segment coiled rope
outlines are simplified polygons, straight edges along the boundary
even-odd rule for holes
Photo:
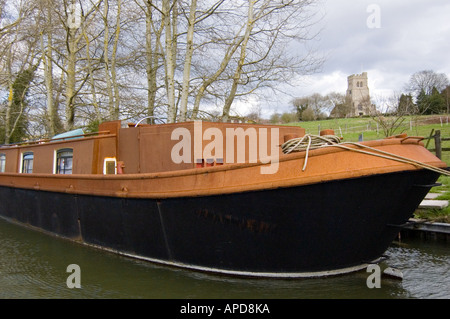
[[[309,150],[327,146],[339,145],[340,141],[339,137],[332,135],[319,136],[317,135],[306,134],[304,137],[292,139],[281,145],[283,153],[288,154],[292,152],[297,152],[306,151],[305,159],[302,171],[305,171],[307,163],[309,154]]]
[[[330,147],[336,147],[350,151],[369,155],[404,163],[414,165],[414,166],[430,170],[446,176],[450,176],[450,172],[446,170],[418,161],[387,152],[365,145],[359,143],[349,142],[342,143],[339,137],[332,135],[321,136],[308,134],[300,138],[292,139],[281,145],[283,153],[288,154],[292,152],[297,152],[306,151],[304,164],[302,170],[303,172],[306,168],[310,150],[319,148]],[[351,145],[356,146],[356,148],[352,147],[348,147]]]

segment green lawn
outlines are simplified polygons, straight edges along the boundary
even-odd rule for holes
[[[357,142],[361,136],[365,141],[370,140],[379,139],[387,137],[382,128],[373,118],[348,118],[344,119],[328,119],[326,120],[290,123],[286,125],[299,126],[305,128],[307,134],[319,134],[320,131],[326,129],[333,129],[336,135],[342,137],[343,141],[352,142]],[[406,117],[401,126],[390,135],[395,135],[405,133],[410,136],[414,136],[429,137],[433,130],[435,131],[440,130],[442,138],[450,138],[450,116],[444,115],[431,115],[433,116]],[[426,140],[424,142],[429,150],[433,151],[435,147],[433,138],[430,141]],[[443,152],[443,160],[450,165],[450,152]],[[442,148],[450,148],[450,141],[442,141]]]
[[[300,126],[305,128],[306,132],[312,134],[317,134],[324,129],[333,129],[336,135],[342,136],[347,141],[358,141],[359,134],[363,134],[365,140],[371,140],[386,137],[382,128],[373,118],[367,118],[364,117],[360,118],[331,119],[316,121],[289,123],[286,125]],[[400,126],[393,134],[397,134],[406,133],[411,136],[429,136],[432,129],[441,131],[441,135],[450,137],[450,116],[444,115],[433,115],[431,116],[414,116],[405,117]],[[393,118],[387,118],[387,121],[393,121]]]
[[[306,129],[306,133],[313,134],[319,134],[320,130],[329,129],[333,129],[336,135],[342,137],[344,142],[357,142],[361,136],[364,141],[385,138],[385,134],[380,125],[372,118],[349,118],[347,119],[332,119],[317,121],[290,123],[286,125],[300,126]],[[406,117],[399,128],[390,135],[395,135],[405,133],[410,136],[414,136],[429,137],[432,132],[441,131],[441,138],[450,138],[450,118],[446,115],[435,115],[433,116]],[[426,209],[428,210],[417,210],[414,217],[437,222],[445,222],[450,223],[450,207],[440,210]],[[433,188],[431,192],[439,192],[443,194],[437,199],[443,199],[450,200],[450,177],[441,175],[438,181],[442,186]],[[442,160],[450,166],[450,151],[442,151]],[[424,140],[425,145],[430,151],[434,152],[434,139]],[[442,141],[442,148],[450,148],[450,141]]]
[[[430,209],[424,210],[418,209],[415,213],[415,218],[425,219],[437,222],[441,222],[450,223],[450,207],[447,207],[443,209]],[[432,188],[431,192],[436,193],[440,193],[441,195],[435,199],[440,200],[450,200],[450,176],[445,176],[441,175],[437,182],[443,185]]]

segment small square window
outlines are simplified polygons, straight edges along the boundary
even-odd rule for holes
[[[57,151],[56,156],[56,171],[55,169],[56,174],[72,174],[73,160],[73,150],[71,149],[62,149]]]
[[[25,152],[27,153],[23,153],[22,162],[22,173],[33,173],[33,163],[34,157],[33,152]]]
[[[112,174],[117,174],[117,163],[115,158],[105,158],[104,161],[103,174],[107,175]]]
[[[6,172],[5,171],[6,159],[6,155],[4,154],[0,154],[0,173]]]

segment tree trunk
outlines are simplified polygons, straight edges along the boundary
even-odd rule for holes
[[[5,144],[9,144],[10,142],[11,130],[11,113],[13,101],[13,83],[11,66],[12,52],[12,47],[10,46],[8,50],[7,60],[6,65],[7,63],[8,86],[9,92],[8,100],[5,117],[5,141],[4,139]]]
[[[151,3],[145,1],[146,7],[145,13],[146,15],[146,64],[147,86],[147,116],[152,117],[154,116],[154,112],[156,96],[156,68],[157,66],[153,64],[154,59],[153,55],[158,53],[153,53],[152,38],[153,33],[152,30],[153,19]],[[148,121],[150,124],[151,120]]]
[[[109,27],[108,23],[109,7],[109,0],[104,0],[104,12],[103,16],[104,26],[104,32],[103,53],[103,57],[105,68],[105,75],[106,89],[108,97],[108,108],[109,120],[113,120],[115,115],[114,116],[115,111],[114,98],[112,81],[111,76],[111,67],[109,59]]]
[[[76,92],[75,88],[76,82],[76,46],[77,42],[76,37],[76,28],[69,28],[68,31],[69,32],[68,37],[68,58],[66,74],[67,74],[66,89],[66,106],[65,115],[66,113],[65,129],[68,131],[74,129],[75,109],[74,103]]]
[[[190,83],[190,75],[192,59],[193,52],[193,48],[194,28],[195,24],[197,0],[192,0],[191,2],[189,18],[188,22],[187,39],[187,43],[185,59],[183,74],[183,80],[181,97],[180,116],[180,121],[186,121],[187,109],[188,100]]]
[[[116,16],[116,26],[113,45],[112,55],[111,68],[111,72],[112,82],[114,93],[114,104],[113,115],[112,120],[119,120],[120,106],[120,96],[118,84],[117,79],[117,51],[120,33],[121,6],[121,0],[117,0],[117,7],[118,5]]]
[[[169,0],[163,0],[163,15],[165,30],[165,53],[166,85],[167,97],[168,101],[167,122],[170,123],[174,123],[176,120],[175,93],[175,83],[174,74],[176,61],[175,60],[175,53],[174,51],[176,48],[174,41],[174,36],[172,35],[173,27],[174,20],[171,20],[171,1]],[[174,16],[174,11],[172,13]]]
[[[53,40],[51,31],[46,33],[47,42],[47,46],[45,48],[44,41],[44,34],[40,34],[42,56],[44,75],[45,85],[47,100],[47,112],[48,128],[50,136],[54,136],[58,132],[59,124],[59,120],[57,110],[57,106],[55,103],[53,95],[54,88],[53,79]],[[48,25],[51,27],[52,23],[50,7],[48,7]]]
[[[253,28],[254,22],[254,18],[253,11],[255,0],[249,0],[248,17],[246,28],[242,43],[240,47],[241,49],[240,56],[233,78],[232,86],[228,95],[226,98],[225,103],[223,108],[222,121],[227,122],[229,118],[230,108],[231,110],[231,105],[235,97],[237,89],[242,73],[242,69],[245,62],[247,44],[249,40],[251,32]]]
[[[199,108],[201,99],[203,98],[205,94],[207,89],[213,82],[217,80],[220,75],[224,72],[236,50],[238,49],[244,38],[242,37],[236,37],[233,42],[229,47],[217,71],[211,76],[205,80],[203,82],[196,94],[193,108],[192,117],[195,120],[198,116]]]
[[[83,34],[85,39],[86,47],[86,48],[87,70],[89,79],[90,90],[91,92],[92,104],[94,108],[95,116],[95,120],[98,124],[99,123],[101,122],[102,118],[98,102],[96,89],[94,77],[94,69],[92,63],[92,59],[90,53],[90,41],[88,36],[85,31],[86,30],[83,30]]]
[[[51,137],[58,133],[59,123],[58,113],[57,106],[53,97],[53,89],[54,91],[53,82],[53,41],[51,32],[47,32],[47,47],[45,47],[44,42],[44,36],[45,35],[41,34],[41,41],[42,61],[44,65],[44,75],[45,87],[47,98],[47,122],[48,130]],[[49,19],[51,19],[50,16],[50,11],[49,14]],[[49,20],[50,25],[52,20]]]

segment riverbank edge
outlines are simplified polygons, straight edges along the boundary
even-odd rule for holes
[[[399,236],[405,235],[408,236],[419,236],[423,238],[441,239],[445,240],[450,241],[450,224],[448,223],[435,222],[424,219],[410,218],[406,224],[402,226]]]

